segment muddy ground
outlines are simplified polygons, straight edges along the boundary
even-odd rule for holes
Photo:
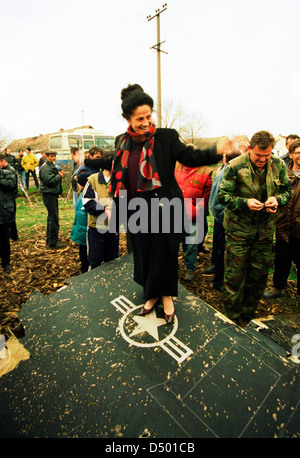
[[[62,287],[68,279],[80,274],[80,265],[77,246],[67,237],[61,240],[68,245],[64,249],[57,251],[47,249],[45,245],[45,226],[41,224],[35,228],[35,236],[29,236],[24,232],[19,234],[21,238],[16,242],[12,242],[11,248],[12,252],[11,261],[13,270],[6,274],[1,268],[0,275],[1,286],[0,297],[0,329],[4,333],[6,327],[14,328],[18,321],[18,312],[21,307],[25,307],[30,293],[37,289],[44,295],[48,295]],[[210,254],[199,253],[195,278],[194,282],[187,282],[183,280],[185,274],[184,259],[182,252],[179,253],[179,281],[190,291],[220,312],[222,308],[222,293],[213,289],[211,283],[214,277],[205,273],[210,264]],[[261,300],[257,312],[257,317],[277,316],[295,330],[300,331],[300,311],[297,307],[296,296],[296,285],[294,281],[289,281],[283,297],[271,300]],[[123,234],[120,244],[120,256],[127,254],[125,239]],[[211,242],[208,238],[206,242],[206,247],[211,248]],[[268,281],[271,285],[271,276]]]

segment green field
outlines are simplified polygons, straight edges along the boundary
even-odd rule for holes
[[[16,201],[17,207],[16,219],[18,230],[22,233],[26,233],[30,236],[33,235],[37,228],[42,225],[46,227],[47,217],[47,211],[42,199],[42,194],[33,188],[29,188],[29,193],[28,193],[31,204],[19,189],[19,195]],[[72,192],[67,199],[65,191],[63,196],[59,197],[60,235],[65,236],[69,234],[74,222],[74,210],[72,200]]]

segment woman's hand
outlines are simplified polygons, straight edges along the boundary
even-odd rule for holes
[[[112,219],[111,218],[111,208],[107,206],[105,208],[105,212],[108,217],[108,220]]]
[[[234,153],[238,152],[238,144],[234,138],[232,139],[227,138],[229,137],[222,137],[217,143],[217,154],[221,156],[225,156],[223,155],[229,156]]]

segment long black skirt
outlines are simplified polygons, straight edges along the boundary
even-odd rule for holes
[[[127,215],[127,224],[132,218],[143,229],[132,231],[129,223],[127,229],[130,233],[134,262],[134,280],[143,287],[145,302],[149,299],[164,296],[178,296],[178,251],[182,233],[181,234],[184,208],[178,198],[179,212],[170,207],[170,213],[164,213],[160,199],[165,195],[159,190],[144,192],[138,195],[142,200],[143,205],[147,203],[145,212],[140,213],[136,210],[128,210]],[[151,203],[154,198],[157,205],[152,207]],[[154,220],[157,224],[154,230],[152,224]],[[176,227],[175,221],[179,222],[179,228]]]
[[[135,234],[131,234],[134,262],[134,280],[144,288],[144,300],[164,296],[178,296],[178,245],[173,246],[169,243],[168,234],[162,234],[142,233],[140,232]]]

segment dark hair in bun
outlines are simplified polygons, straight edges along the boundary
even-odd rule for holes
[[[125,119],[129,119],[133,113],[136,108],[143,105],[149,105],[152,111],[154,103],[153,100],[149,95],[144,92],[142,87],[138,84],[132,84],[134,85],[129,85],[121,91],[121,98],[122,102],[121,106],[122,110],[122,115]]]

